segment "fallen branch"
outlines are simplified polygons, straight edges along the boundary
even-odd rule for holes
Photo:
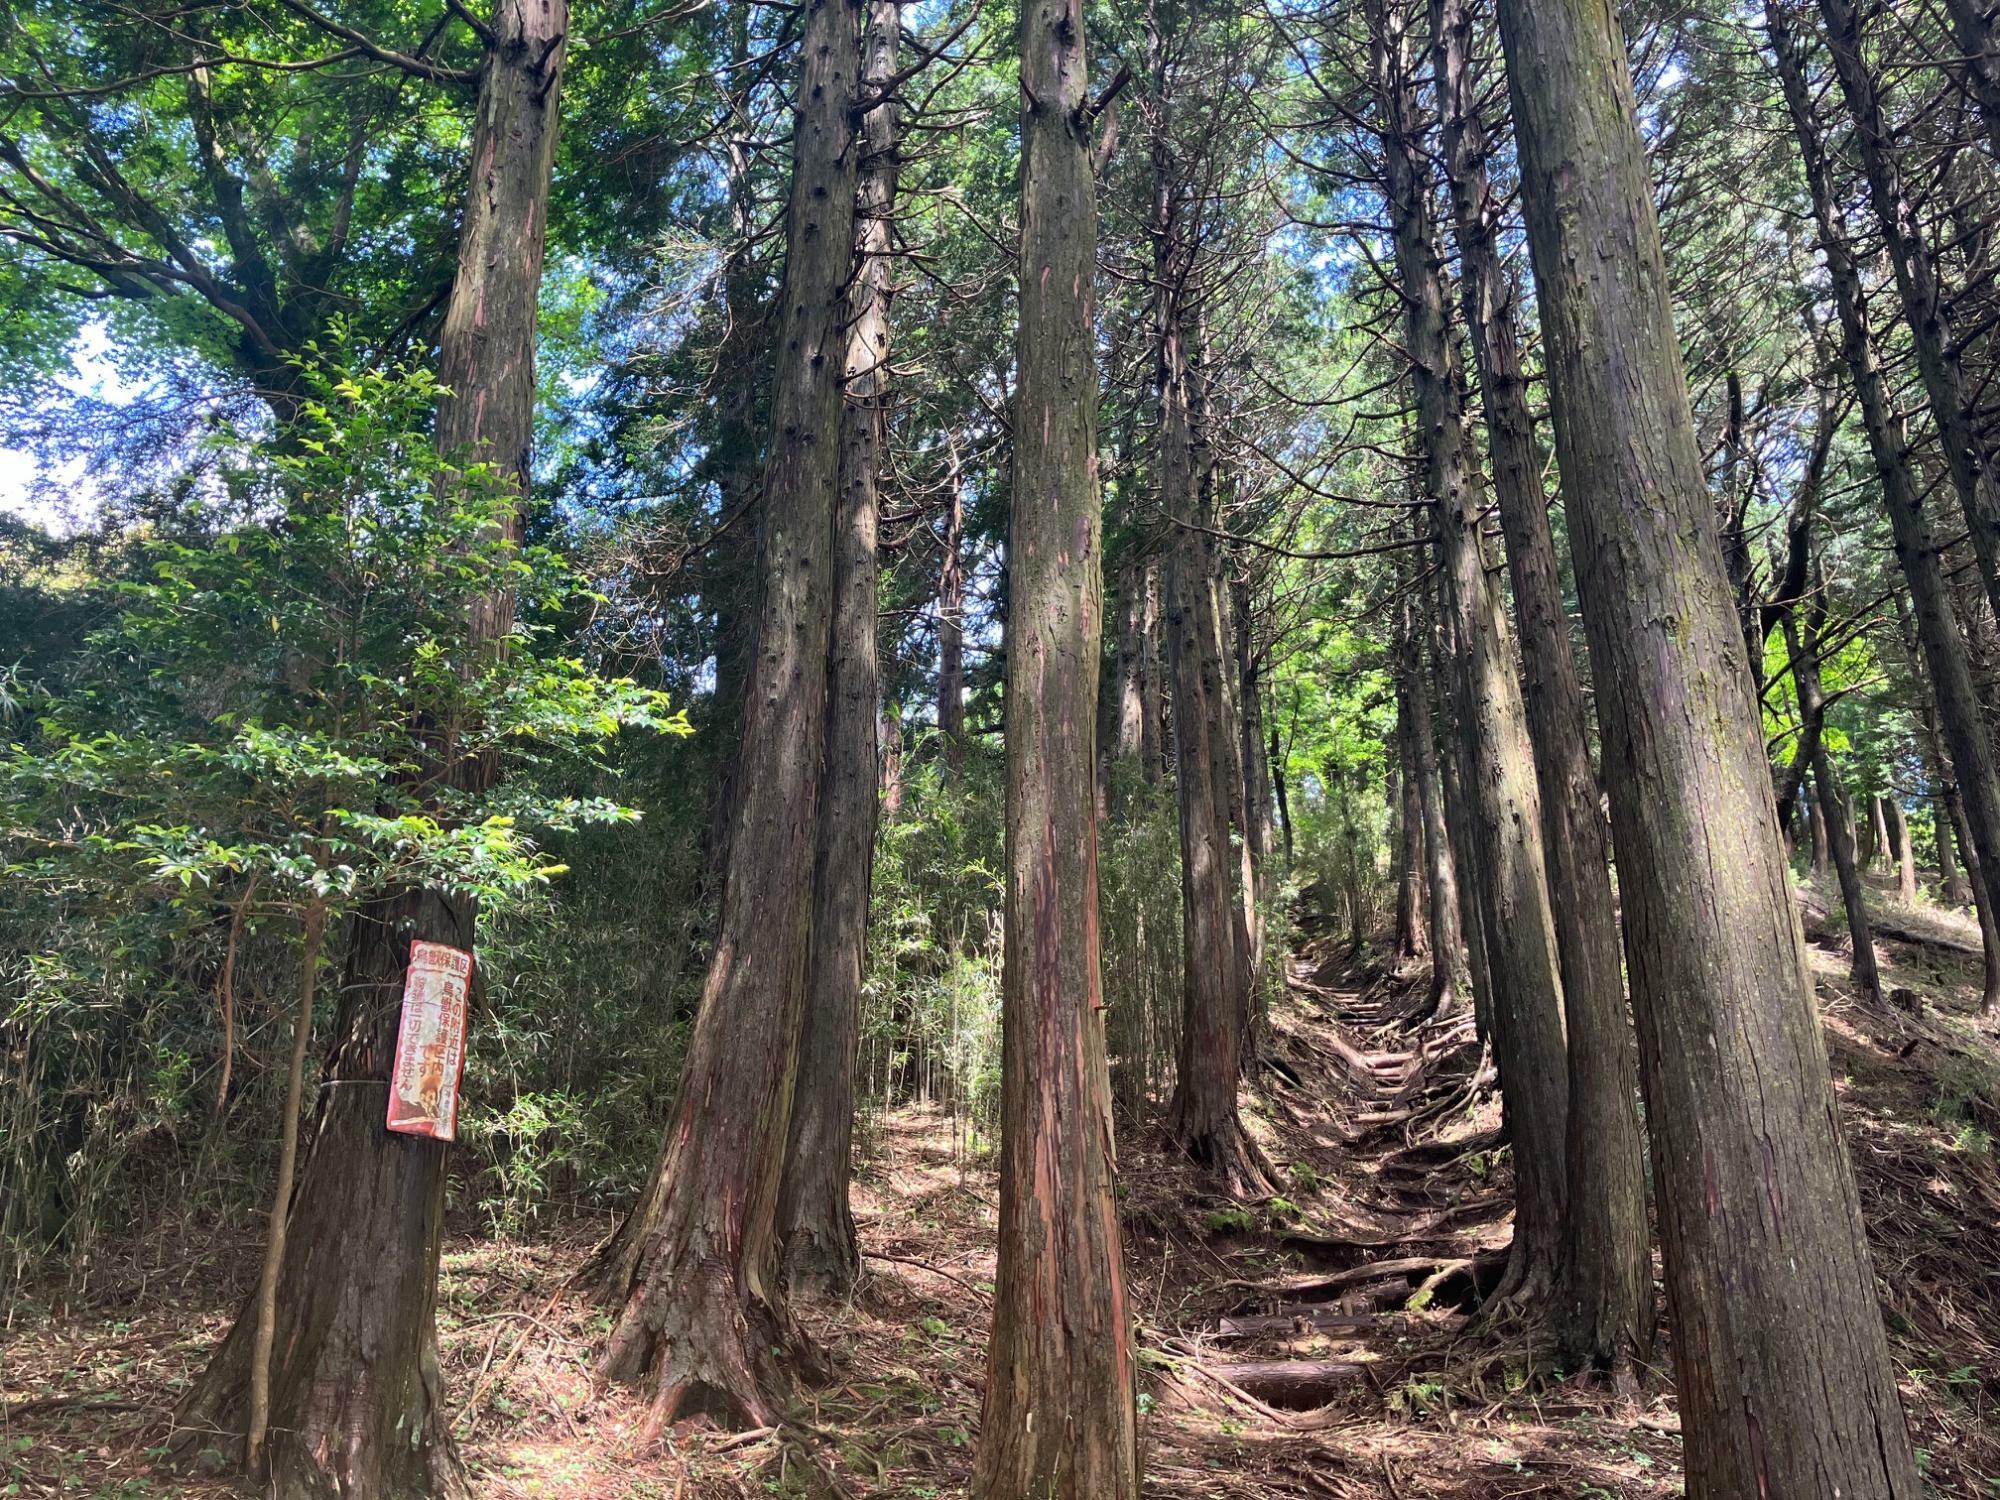
[[[1311,1273],[1283,1278],[1277,1281],[1230,1280],[1222,1283],[1224,1288],[1262,1292],[1282,1297],[1334,1290],[1347,1286],[1395,1277],[1428,1274],[1443,1268],[1471,1265],[1471,1259],[1449,1256],[1418,1256],[1383,1261],[1329,1273]]]
[[[927,1262],[918,1259],[865,1250],[860,1253],[865,1258],[891,1263],[906,1265],[923,1270],[953,1282],[986,1301],[991,1301],[990,1294],[961,1277]]]

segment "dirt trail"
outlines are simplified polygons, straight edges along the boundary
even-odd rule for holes
[[[1411,1026],[1427,976],[1352,963],[1328,943],[1295,954],[1245,1106],[1247,1124],[1276,1170],[1278,1195],[1234,1203],[1151,1130],[1127,1128],[1121,1140],[1121,1196],[1139,1341],[1147,1496],[1339,1497],[1343,1500],[1514,1500],[1514,1496],[1664,1498],[1680,1493],[1679,1440],[1667,1373],[1652,1371],[1642,1400],[1628,1403],[1551,1367],[1522,1328],[1474,1331],[1466,1316],[1497,1274],[1509,1237],[1509,1168],[1487,1061],[1464,1019]],[[481,1494],[499,1499],[684,1500],[781,1496],[922,1500],[965,1494],[977,1428],[996,1202],[989,1158],[966,1154],[948,1116],[910,1108],[869,1121],[856,1207],[868,1267],[852,1303],[806,1314],[833,1371],[777,1430],[734,1435],[684,1423],[657,1452],[637,1448],[638,1394],[592,1391],[586,1363],[606,1324],[562,1284],[608,1221],[583,1218],[550,1239],[509,1243],[461,1233],[448,1252],[439,1300],[441,1359]],[[1868,1009],[1845,987],[1838,941],[1808,909],[1828,1033],[1908,1408],[1935,1494],[2000,1495],[2000,1353],[1989,1340],[2000,1325],[2000,1183],[1991,1142],[2000,1129],[2000,1061],[1970,1023],[1975,963],[1949,945],[1884,942],[1885,980],[1902,1002]],[[83,1307],[52,1316],[26,1305],[0,1345],[0,1492],[137,1499],[239,1493],[154,1467],[168,1409],[222,1327],[255,1263],[254,1234],[215,1245],[191,1229],[119,1247],[129,1263]]]

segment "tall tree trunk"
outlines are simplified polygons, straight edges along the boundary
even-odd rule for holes
[[[1514,1153],[1516,1204],[1514,1251],[1500,1296],[1538,1302],[1553,1292],[1562,1249],[1568,1090],[1561,979],[1544,859],[1540,802],[1519,681],[1514,674],[1505,618],[1489,580],[1478,523],[1484,493],[1466,429],[1462,372],[1449,328],[1441,255],[1432,218],[1402,0],[1367,0],[1389,205],[1425,467],[1425,493],[1434,505],[1445,604],[1451,616],[1457,717],[1468,808],[1481,878],[1477,886],[1492,984],[1495,1051]]]
[[[1239,567],[1229,581],[1241,730],[1240,762],[1242,770],[1243,835],[1251,883],[1245,902],[1248,925],[1248,962],[1251,973],[1253,1005],[1262,994],[1265,951],[1265,907],[1269,893],[1269,870],[1274,848],[1271,808],[1272,794],[1269,763],[1266,758],[1263,710],[1263,657],[1256,645],[1247,568]]]
[[[1693,425],[1648,171],[1618,17],[1610,0],[1499,0],[1529,239],[1548,354],[1559,465],[1573,502],[1568,519],[1604,741],[1631,987],[1639,1031],[1691,1500],[1840,1493],[1848,1500],[1916,1500],[1920,1489],[1889,1363],[1877,1294],[1773,806],[1761,732]]]
[[[1166,611],[1162,606],[1163,581],[1159,554],[1146,557],[1146,609],[1140,618],[1140,657],[1138,661],[1138,681],[1144,717],[1140,722],[1140,762],[1145,765],[1148,783],[1160,780],[1172,751],[1166,743],[1166,669],[1162,663],[1166,638]]]
[[[860,1257],[850,1206],[855,1077],[874,847],[880,805],[877,725],[880,691],[877,649],[879,480],[888,427],[892,231],[898,179],[898,105],[886,98],[863,115],[847,356],[847,405],[842,416],[826,737],[814,882],[812,943],[793,1106],[776,1219],[786,1290],[838,1295],[853,1285]],[[861,84],[871,98],[890,89],[897,71],[902,0],[868,0]]]
[[[1247,936],[1233,881],[1230,828],[1239,793],[1229,774],[1228,743],[1233,732],[1222,682],[1226,672],[1211,538],[1201,528],[1212,525],[1194,469],[1186,361],[1179,307],[1163,295],[1158,328],[1162,506],[1178,525],[1168,564],[1167,637],[1172,696],[1182,868],[1184,975],[1180,1054],[1170,1117],[1175,1140],[1191,1157],[1213,1169],[1239,1197],[1268,1187],[1259,1156],[1242,1127],[1238,1110],[1238,1079],[1248,996]]]
[[[835,512],[838,500],[849,283],[853,262],[857,169],[854,135],[860,9],[850,0],[821,0],[807,11],[801,43],[783,302],[778,332],[758,550],[759,618],[743,727],[739,783],[718,935],[675,1106],[649,1192],[598,1259],[599,1281],[622,1306],[597,1367],[605,1379],[654,1378],[656,1391],[642,1434],[649,1440],[690,1401],[767,1426],[776,1412],[769,1393],[780,1377],[771,1355],[783,1326],[775,1212],[788,1132],[809,957],[820,783],[826,730]]]
[[[1270,730],[1268,764],[1271,769],[1272,781],[1284,860],[1287,870],[1291,867],[1294,856],[1294,834],[1280,733],[1274,723]]]
[[[1471,18],[1461,0],[1431,0],[1434,72],[1443,115],[1446,168],[1463,271],[1461,289],[1480,390],[1521,640],[1526,720],[1541,795],[1542,837],[1567,1020],[1567,1208],[1555,1333],[1562,1352],[1599,1368],[1643,1364],[1650,1357],[1655,1320],[1645,1193],[1643,1142],[1637,1116],[1637,1047],[1626,1006],[1621,948],[1597,778],[1590,764],[1584,702],[1573,661],[1521,357],[1515,298],[1503,268],[1497,238],[1501,214],[1487,179],[1488,140],[1471,71]]]
[[[1494,987],[1485,913],[1478,893],[1483,881],[1479,844],[1472,834],[1473,819],[1466,787],[1474,774],[1465,767],[1466,741],[1456,728],[1460,716],[1454,707],[1447,707],[1438,724],[1442,752],[1438,764],[1444,819],[1452,849],[1458,919],[1465,950],[1466,991],[1470,997],[1477,1035],[1482,1042],[1492,1043]],[[1441,652],[1437,660],[1441,677],[1446,673],[1448,659]]]
[[[1235,624],[1230,599],[1228,557],[1221,540],[1211,535],[1203,537],[1209,578],[1204,600],[1212,597],[1217,668],[1215,697],[1217,765],[1231,829],[1232,887],[1237,907],[1238,960],[1242,968],[1237,1013],[1239,1070],[1253,1073],[1258,1060],[1260,1011],[1258,1007],[1261,915],[1257,905],[1258,863],[1251,830],[1240,723],[1243,711]],[[1216,423],[1212,392],[1198,359],[1186,357],[1183,366],[1187,382],[1200,524],[1212,530],[1220,527],[1222,474],[1214,441]],[[1197,330],[1203,326],[1199,261],[1186,262],[1184,314]],[[1185,246],[1188,256],[1199,257],[1199,245]]]
[[[981,1433],[972,1490],[977,1500],[1137,1500],[1138,1472],[1133,1361],[1113,1176],[1114,1153],[1099,960],[1096,820],[1092,815],[1093,733],[1099,669],[1102,595],[1094,298],[1097,225],[1081,0],[1044,0],[1021,14],[1021,218],[1005,728],[1007,800],[1002,1122],[998,1259]]]
[[[1964,816],[1954,770],[1946,750],[1937,698],[1922,643],[1908,600],[1898,594],[1896,602],[1904,649],[1913,675],[1918,683],[1917,706],[1923,728],[1922,757],[1929,794],[1937,852],[1940,897],[1946,904],[1964,906],[1973,900],[1972,886],[1959,863],[1958,848],[1963,837]]]
[[[1425,895],[1426,855],[1422,798],[1415,767],[1411,737],[1399,689],[1398,696],[1397,752],[1399,765],[1396,856],[1397,878],[1394,949],[1398,959],[1418,959],[1428,954]]]
[[[939,662],[937,686],[937,716],[947,780],[956,783],[963,775],[965,741],[963,623],[965,588],[963,565],[964,499],[959,485],[952,484],[941,551],[937,589]]]
[[[1151,574],[1147,566],[1129,563],[1122,573],[1118,599],[1119,619],[1112,717],[1112,756],[1119,761],[1136,764],[1144,755],[1146,705],[1143,666]]]
[[[1849,800],[1823,747],[1815,754],[1814,783],[1820,809],[1829,825],[1829,848],[1841,895],[1843,911],[1850,936],[1851,955],[1850,974],[1858,989],[1870,1000],[1879,1003],[1882,997],[1878,969],[1872,942],[1872,927],[1866,910],[1866,887],[1860,871],[1859,855],[1853,843],[1848,814]]]
[[[1869,1000],[1880,1003],[1882,996],[1866,900],[1866,890],[1850,831],[1846,794],[1822,741],[1813,748],[1813,776],[1819,811],[1828,827],[1829,848],[1839,887],[1852,946],[1851,974],[1856,985]],[[1789,618],[1783,626],[1791,656],[1794,681],[1802,712],[1824,713],[1820,655],[1825,615],[1825,597],[1823,591],[1816,599],[1803,628]]]
[[[1891,525],[1897,559],[1910,591],[1910,611],[1967,825],[1964,851],[1976,895],[1986,896],[1978,872],[2000,868],[2000,767],[1929,515],[1924,510],[1924,490],[1911,466],[1909,436],[1894,399],[1868,316],[1861,275],[1840,215],[1840,201],[1813,106],[1804,50],[1781,0],[1766,5],[1766,23],[1813,204],[1817,234],[1842,327],[1844,357],[1852,379]],[[1987,941],[1986,990],[1989,1006],[2000,1006],[2000,929]],[[1993,900],[1981,905],[1983,931],[1996,923]]]
[[[1914,904],[1917,898],[1916,866],[1907,816],[1900,802],[1892,793],[1883,803],[1888,819],[1888,835],[1895,857],[1898,875],[1898,896],[1905,904]]]
[[[1190,335],[1199,318],[1198,246],[1188,241],[1193,213],[1175,171],[1168,139],[1170,78],[1163,63],[1165,39],[1156,27],[1148,33],[1153,70],[1154,308],[1161,506],[1174,528],[1168,567],[1168,669],[1171,674],[1183,893],[1183,1017],[1170,1127],[1177,1145],[1216,1173],[1236,1197],[1269,1189],[1261,1156],[1240,1124],[1238,1085],[1250,1012],[1249,933],[1233,867],[1238,856],[1229,831],[1242,818],[1240,755],[1231,703],[1224,589],[1215,525],[1213,475],[1191,362]]]
[[[269,1428],[270,1376],[276,1329],[278,1284],[284,1262],[290,1204],[296,1169],[298,1125],[306,1057],[309,1050],[324,927],[324,907],[315,900],[304,914],[299,1005],[294,1021],[286,1083],[280,1147],[267,1242],[254,1301],[256,1328],[248,1376],[248,1423],[244,1446],[244,1468],[253,1475],[262,1474]]]
[[[901,710],[897,704],[886,703],[882,706],[880,729],[880,785],[881,817],[894,819],[901,810],[903,799],[903,778],[902,774],[903,742]]]
[[[446,1144],[385,1130],[382,1118],[397,1040],[407,957],[413,938],[474,948],[477,905],[460,894],[408,889],[374,900],[353,920],[311,1145],[290,1211],[270,1374],[268,1484],[280,1496],[338,1493],[346,1500],[465,1495],[470,1488],[450,1437],[436,1353],[434,1307],[442,1237]],[[442,329],[436,447],[454,463],[489,463],[525,498],[533,433],[537,312],[569,8],[563,0],[498,0],[473,126],[470,181],[455,278]],[[212,1431],[244,1431],[255,1317],[240,1318],[181,1408],[183,1422]],[[500,593],[474,606],[467,635],[475,649],[501,650],[513,624],[513,596]],[[456,772],[469,792],[487,788],[493,768],[483,760]],[[518,507],[507,521],[509,540],[518,540],[525,518]]]
[[[1954,39],[1965,60],[1963,76],[1966,87],[1986,127],[1989,143],[1996,159],[2000,159],[2000,52],[1996,50],[1993,18],[1982,0],[1947,0],[1946,8],[1951,18]]]
[[[735,0],[727,9],[728,67],[721,84],[727,107],[724,143],[729,199],[731,240],[722,276],[723,334],[715,354],[715,432],[702,461],[700,477],[715,484],[720,535],[701,561],[704,603],[714,620],[714,685],[709,733],[716,741],[715,770],[707,828],[707,882],[710,890],[721,890],[737,784],[742,718],[758,611],[755,553],[762,444],[756,416],[768,371],[768,325],[755,249],[759,227],[750,149],[755,133],[750,100],[758,75],[751,53],[749,22],[756,0]]]
[[[1451,1015],[1468,998],[1471,984],[1466,955],[1466,935],[1461,920],[1461,896],[1452,840],[1447,830],[1446,798],[1440,778],[1429,691],[1429,668],[1414,628],[1415,607],[1407,597],[1397,609],[1395,653],[1399,732],[1408,750],[1422,828],[1425,877],[1428,897],[1429,944],[1433,968],[1426,1013],[1435,1016]]]
[[[1990,604],[2000,615],[2000,478],[1971,417],[1966,381],[1936,265],[1903,182],[1894,138],[1882,104],[1880,87],[1865,58],[1862,25],[1854,0],[1820,0],[1830,52],[1855,129],[1855,138],[1875,214],[1888,249],[1918,365],[1944,455],[1969,530]]]
[[[1930,804],[1937,856],[1938,887],[1941,898],[1946,904],[1964,906],[1969,899],[1969,887],[1960,868],[1956,852],[1955,825],[1959,815],[1954,805],[1955,792],[1948,795],[1945,785],[1935,782]]]

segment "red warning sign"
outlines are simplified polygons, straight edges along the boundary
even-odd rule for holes
[[[471,952],[432,942],[413,940],[407,969],[387,1120],[389,1131],[427,1136],[446,1141],[455,1139],[457,1099],[464,1058],[467,1004],[473,960]]]

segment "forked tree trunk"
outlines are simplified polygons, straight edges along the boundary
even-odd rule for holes
[[[1221,663],[1215,633],[1214,593],[1199,532],[1180,531],[1169,563],[1168,640],[1173,685],[1183,908],[1183,1010],[1176,1084],[1170,1110],[1171,1129],[1180,1148],[1219,1175],[1234,1195],[1250,1194],[1268,1187],[1257,1153],[1242,1127],[1238,1106],[1241,1017],[1247,1003],[1243,929],[1231,884],[1230,791],[1216,741],[1229,731],[1218,700]],[[1171,493],[1176,457],[1175,419],[1168,414],[1162,426],[1162,467]]]
[[[1568,1090],[1559,963],[1543,854],[1541,809],[1519,680],[1515,677],[1506,622],[1488,577],[1479,527],[1484,494],[1465,425],[1462,373],[1450,330],[1407,40],[1403,0],[1367,0],[1387,192],[1425,469],[1425,490],[1434,507],[1444,600],[1452,624],[1454,684],[1470,826],[1481,877],[1477,889],[1493,990],[1494,1047],[1515,1158],[1515,1249],[1499,1295],[1537,1302],[1553,1293],[1562,1247]]]
[[[853,262],[857,161],[854,137],[860,11],[851,0],[821,0],[808,9],[801,41],[783,304],[778,325],[758,552],[760,602],[719,931],[672,1118],[650,1189],[591,1268],[602,1289],[623,1303],[597,1367],[605,1379],[653,1378],[654,1397],[642,1436],[649,1440],[686,1405],[710,1406],[766,1426],[780,1374],[773,1353],[786,1327],[778,1276],[775,1213],[789,1125],[809,952],[832,609],[833,519],[837,506],[849,283]]]
[[[1168,566],[1168,669],[1171,677],[1183,904],[1183,1009],[1176,1084],[1168,1117],[1175,1142],[1240,1197],[1269,1190],[1264,1162],[1240,1122],[1238,1088],[1250,1011],[1249,935],[1236,877],[1231,825],[1242,818],[1240,755],[1231,703],[1224,589],[1215,528],[1213,478],[1189,337],[1199,318],[1198,247],[1189,242],[1191,212],[1168,147],[1171,78],[1163,63],[1164,36],[1155,28],[1148,38],[1153,57],[1154,325],[1161,505],[1173,528]]]
[[[1829,49],[1855,129],[1854,136],[1879,228],[1884,235],[1917,362],[1943,453],[1971,538],[1990,604],[2000,615],[2000,477],[1969,410],[1969,390],[1947,300],[1931,250],[1918,219],[1918,211],[1903,182],[1897,148],[1883,105],[1880,85],[1866,60],[1861,18],[1854,0],[1820,0]]]
[[[310,1150],[291,1206],[270,1369],[268,1486],[282,1497],[338,1494],[345,1500],[464,1495],[470,1490],[450,1437],[436,1352],[434,1306],[442,1233],[446,1146],[442,1142],[386,1131],[384,1122],[407,958],[413,938],[473,949],[478,921],[474,903],[442,892],[411,890],[374,900],[353,920]],[[494,12],[473,130],[470,181],[455,278],[441,334],[442,396],[435,425],[438,450],[454,463],[489,463],[525,496],[533,431],[537,313],[568,11],[566,0],[501,0]],[[243,1316],[182,1405],[181,1420],[211,1433],[244,1431],[255,1318]],[[500,649],[513,625],[513,598],[503,593],[474,605],[467,635],[474,648]],[[492,768],[482,760],[454,772],[467,790],[485,790]],[[524,519],[518,508],[508,522],[509,539],[518,539]]]
[[[1930,518],[1924,507],[1924,490],[1911,466],[1909,435],[1890,386],[1870,322],[1859,267],[1845,231],[1833,175],[1814,108],[1805,53],[1782,0],[1771,0],[1764,13],[1814,209],[1816,228],[1842,328],[1843,352],[1854,387],[1891,525],[1897,559],[1910,591],[1910,612],[1966,823],[1963,849],[1975,896],[1988,896],[1981,872],[2000,868],[2000,766]],[[1980,901],[1986,952],[1986,996],[1989,1009],[2000,1005],[2000,930],[1992,900]]]
[[[1603,733],[1631,986],[1638,1021],[1691,1500],[1840,1494],[1847,1500],[1916,1500],[1920,1488],[1890,1366],[1874,1279],[1771,797],[1765,752],[1689,405],[1648,169],[1618,16],[1611,0],[1499,0],[1531,252],[1548,355],[1559,464],[1573,501],[1568,519]]]
[[[1590,763],[1583,695],[1576,676],[1528,398],[1512,287],[1504,271],[1497,238],[1502,213],[1489,188],[1486,163],[1490,148],[1472,73],[1471,17],[1462,0],[1431,0],[1434,76],[1444,118],[1445,164],[1462,267],[1461,294],[1475,361],[1521,641],[1526,720],[1541,799],[1541,831],[1567,1020],[1567,1194],[1559,1294],[1552,1306],[1558,1347],[1570,1358],[1627,1375],[1650,1359],[1655,1321],[1644,1177],[1644,1146],[1637,1116],[1637,1047],[1626,1004],[1622,954],[1597,777]]]
[[[1891,867],[1893,855],[1884,798],[1876,793],[1869,798],[1869,834],[1868,865],[1873,870],[1884,873]]]
[[[1134,1373],[1117,1204],[1099,953],[1096,820],[1092,815],[1095,711],[1100,660],[1102,592],[1094,299],[1097,217],[1089,138],[1088,83],[1081,0],[1038,0],[1021,14],[1021,220],[1005,719],[1007,804],[1002,1127],[997,1265],[980,1439],[972,1488],[976,1500],[1137,1500],[1138,1483]]]
[[[841,429],[839,509],[834,541],[834,601],[810,966],[793,1107],[776,1215],[786,1290],[824,1295],[846,1292],[858,1273],[859,1255],[850,1203],[855,1076],[874,846],[879,811],[877,719],[880,699],[877,647],[879,478],[888,429],[892,222],[896,210],[898,105],[886,99],[863,115],[845,408]],[[871,97],[889,88],[897,71],[901,0],[868,0],[861,84]]]

